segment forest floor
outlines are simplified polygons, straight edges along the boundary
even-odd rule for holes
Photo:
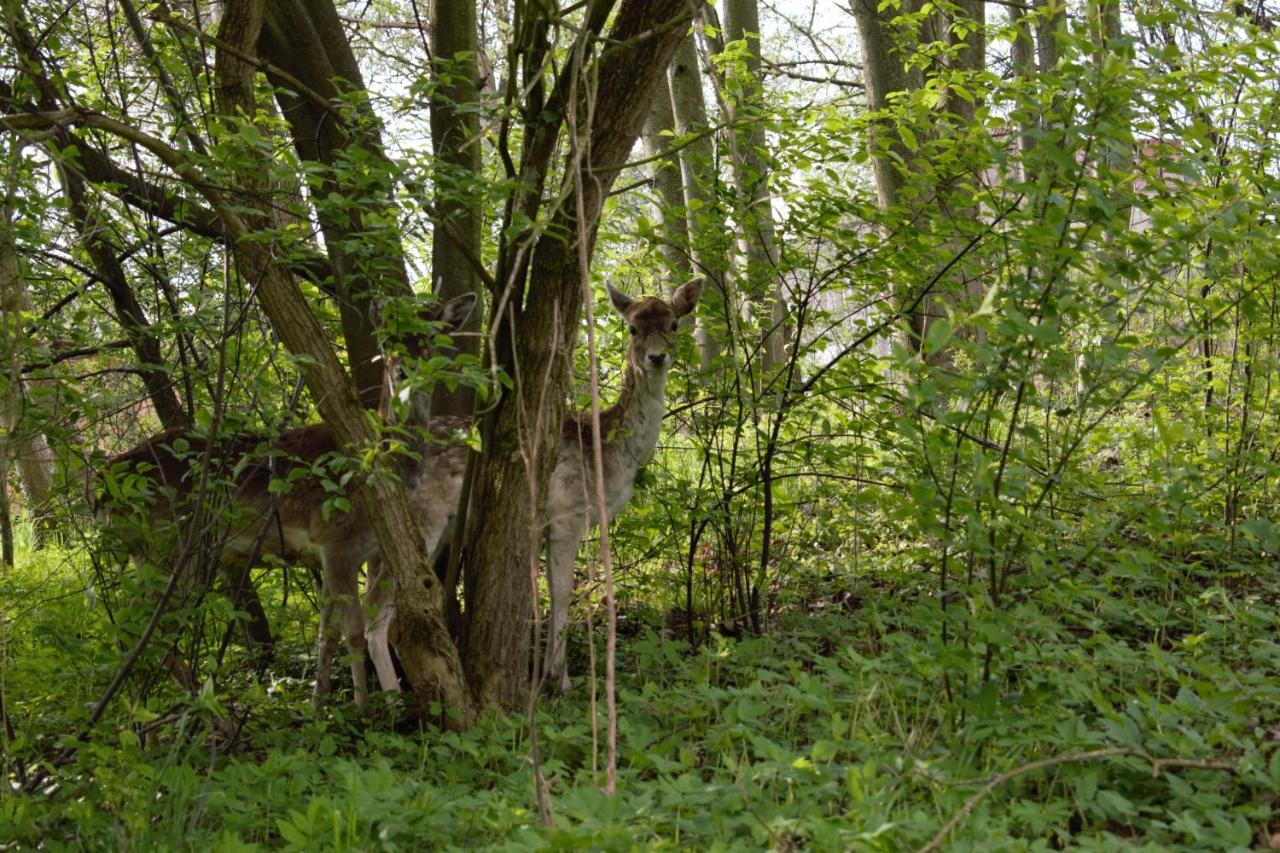
[[[52,571],[49,559],[33,559],[1,578],[0,684],[12,729],[5,738],[6,785],[0,795],[0,849],[428,849],[462,847],[916,850],[936,839],[948,850],[1119,849],[1242,849],[1280,846],[1280,634],[1280,585],[1269,563],[1224,570],[1170,562],[1115,567],[1104,577],[1082,570],[1005,597],[1001,611],[979,612],[960,586],[947,609],[916,578],[881,576],[849,580],[844,594],[779,613],[765,636],[711,636],[696,649],[635,619],[620,643],[618,792],[604,795],[604,702],[593,732],[587,677],[568,698],[541,701],[536,713],[539,770],[546,780],[550,825],[540,822],[527,717],[489,717],[463,735],[395,722],[402,710],[387,696],[369,720],[340,703],[317,718],[307,710],[309,685],[300,677],[241,684],[196,698],[173,721],[123,701],[113,725],[100,726],[38,796],[17,793],[16,769],[29,773],[83,717],[119,658],[92,627],[101,610],[83,579]],[[234,751],[211,745],[207,724],[215,712],[249,710]],[[303,663],[310,653],[301,639],[282,658]],[[586,663],[585,637],[573,651],[580,668]],[[157,721],[153,740],[137,734]]]

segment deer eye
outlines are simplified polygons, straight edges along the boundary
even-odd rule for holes
[[[635,325],[630,325],[629,328],[630,334],[634,336],[638,334],[637,329]]]
[[[676,332],[674,331],[678,331],[678,325],[679,327],[678,321],[674,321],[671,326],[671,331]]]

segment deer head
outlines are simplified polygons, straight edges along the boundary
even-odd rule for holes
[[[444,303],[417,310],[407,317],[395,318],[392,323],[393,332],[387,337],[385,383],[381,409],[384,417],[390,417],[392,401],[399,400],[409,405],[408,423],[422,425],[428,421],[429,394],[414,392],[414,376],[421,360],[429,355],[437,336],[450,334],[463,326],[472,312],[477,301],[476,294],[468,293],[454,298]]]
[[[702,290],[703,280],[699,278],[687,282],[676,290],[669,303],[658,297],[630,298],[609,284],[606,285],[613,307],[628,325],[630,340],[627,353],[627,362],[630,368],[644,375],[651,373],[662,376],[674,360],[674,348],[681,318],[694,310]]]

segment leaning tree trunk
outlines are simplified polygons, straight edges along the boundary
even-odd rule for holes
[[[376,472],[356,484],[354,498],[370,524],[379,546],[379,552],[393,579],[397,609],[398,650],[416,699],[424,710],[437,701],[443,708],[445,725],[466,726],[473,720],[473,706],[456,649],[444,621],[443,592],[422,550],[423,533],[403,490],[388,471]],[[374,446],[376,437],[364,412],[357,386],[342,367],[326,335],[286,268],[274,258],[270,248],[251,234],[252,220],[246,224],[232,207],[205,188],[206,196],[217,203],[218,211],[231,232],[237,265],[245,279],[258,283],[257,298],[286,348],[297,356],[304,379],[339,446],[355,453]],[[253,116],[255,68],[228,50],[219,49],[216,58],[216,107],[226,117]],[[252,53],[262,27],[265,0],[229,0],[219,30],[221,41],[239,54]],[[245,172],[249,184],[235,191],[233,201],[260,222],[270,219],[254,189],[253,180],[264,178],[271,164],[262,161],[257,169]]]
[[[569,200],[554,212],[546,235],[536,243],[530,265],[528,295],[511,325],[499,331],[496,361],[514,377],[514,389],[503,396],[487,419],[484,463],[479,469],[467,524],[468,593],[464,650],[473,691],[482,706],[514,705],[527,681],[533,592],[527,567],[536,549],[541,522],[536,509],[545,499],[547,482],[558,450],[583,299],[583,259],[590,261],[604,199],[638,138],[659,73],[663,73],[685,27],[672,23],[690,9],[687,0],[623,0],[608,38],[608,46],[592,70],[595,96],[591,111],[576,95],[585,78],[564,76],[549,101],[577,111],[577,121],[591,117],[590,128],[579,127],[582,160],[570,159],[561,196]],[[572,182],[580,182],[582,217],[577,214]]]

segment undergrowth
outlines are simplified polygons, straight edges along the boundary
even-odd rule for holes
[[[946,609],[912,577],[881,575],[859,581],[820,615],[791,615],[766,636],[719,637],[698,648],[651,628],[622,641],[619,667],[620,759],[618,794],[603,795],[585,677],[570,698],[542,702],[536,714],[542,774],[547,778],[553,822],[541,826],[534,793],[528,722],[520,715],[487,718],[464,735],[426,727],[398,731],[390,699],[369,721],[341,705],[316,718],[306,711],[307,684],[299,677],[246,688],[234,700],[211,694],[186,704],[157,739],[138,736],[160,712],[124,704],[113,725],[97,727],[39,795],[17,793],[16,767],[35,772],[75,730],[116,658],[105,651],[90,656],[93,600],[66,575],[51,587],[45,564],[37,560],[4,577],[4,696],[14,730],[6,740],[8,786],[0,797],[0,847],[163,849],[421,849],[483,847],[916,850],[956,816],[945,849],[1239,849],[1269,844],[1280,830],[1275,799],[1280,786],[1280,643],[1275,632],[1280,586],[1266,564],[1222,568],[1112,554],[1105,573],[1091,564],[1017,594],[1003,611],[977,611],[981,596],[953,595]],[[235,750],[226,752],[206,735],[210,715],[248,710]],[[21,593],[39,579],[39,600]]]

